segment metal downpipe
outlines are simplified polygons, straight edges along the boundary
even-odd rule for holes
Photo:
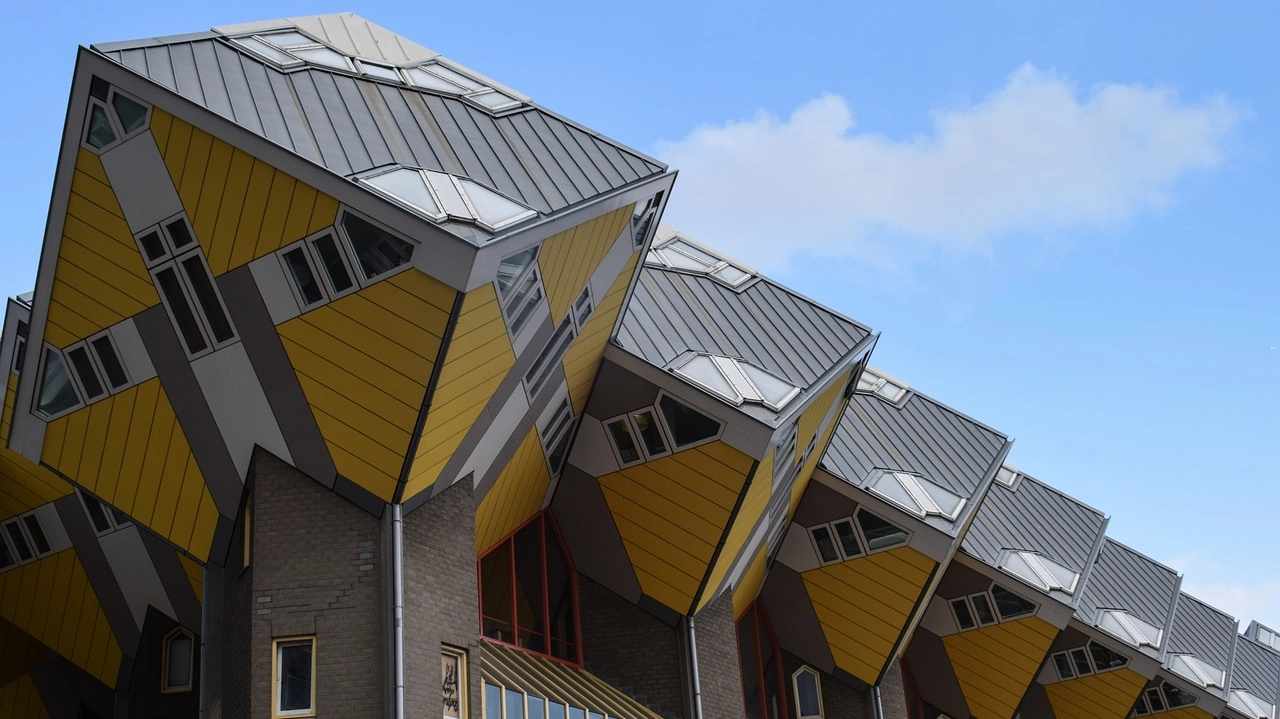
[[[874,719],[884,719],[884,712],[880,687],[878,684],[872,687],[873,707]]]
[[[693,616],[687,616],[686,621],[686,626],[691,676],[691,683],[693,714],[692,719],[702,719],[702,709],[698,660],[695,621]]]
[[[391,504],[392,538],[393,606],[393,633],[394,719],[404,719],[405,715],[404,629],[403,549],[403,535],[402,504]]]

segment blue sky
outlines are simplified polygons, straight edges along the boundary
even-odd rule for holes
[[[1185,572],[1184,588],[1238,616],[1280,627],[1280,489],[1280,298],[1277,188],[1280,184],[1280,6],[1159,1],[1075,2],[1051,10],[1032,3],[647,2],[642,4],[354,3],[265,2],[28,4],[0,32],[10,52],[8,111],[0,117],[10,141],[0,146],[11,233],[0,249],[0,290],[12,296],[32,286],[77,44],[204,30],[222,23],[352,10],[532,96],[537,102],[681,169],[667,221],[883,333],[874,364],[921,390],[1016,438],[1010,462],[1111,515],[1111,536]]]

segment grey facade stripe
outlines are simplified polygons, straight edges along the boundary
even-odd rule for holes
[[[235,520],[224,516],[219,515],[209,553],[209,561],[218,564],[224,563],[228,552],[233,543],[235,535]]]
[[[825,672],[831,673],[836,669],[835,661],[801,575],[793,569],[779,562],[774,562],[769,569],[769,573],[759,594],[782,649]]]
[[[113,693],[109,687],[59,655],[51,655],[48,660],[30,671],[32,680],[51,719],[79,719],[84,716],[81,712],[81,704],[103,717],[116,716],[116,700],[123,695],[123,691]],[[127,677],[131,662],[126,658],[122,663],[120,673]],[[127,687],[127,681],[122,683]]]
[[[217,277],[217,282],[247,354],[282,433],[296,468],[327,487],[333,488],[337,469],[300,383],[258,290],[248,264]]]
[[[376,518],[381,518],[387,503],[381,498],[338,473],[335,478],[332,488],[335,493]]]
[[[207,486],[221,515],[230,518],[237,516],[242,492],[242,481],[194,373],[164,307],[159,304],[135,316],[135,323]]]
[[[124,654],[134,656],[141,633],[124,595],[125,588],[121,587],[100,545],[79,498],[75,492],[55,501],[54,505],[97,599]]]
[[[454,300],[449,316],[426,387],[405,454],[401,472],[398,478],[392,502],[396,504],[400,504],[423,436],[431,405],[444,366],[447,360],[448,353],[466,296],[465,292],[456,292]],[[423,494],[432,495],[424,490]]]
[[[562,473],[551,506],[552,512],[578,572],[588,577],[628,601],[636,604],[642,596],[642,590],[604,495],[595,478],[572,466],[567,466]]]
[[[918,629],[905,654],[905,658],[925,700],[949,716],[966,717],[971,714],[942,639],[926,629]],[[1041,715],[1025,715],[1028,719],[1055,716],[1051,712]],[[920,677],[928,677],[927,681],[920,681]]]
[[[198,634],[201,628],[202,611],[201,604],[202,598],[195,595],[187,574],[174,548],[163,540],[149,531],[141,530],[140,535],[151,561],[155,568],[180,624]]]

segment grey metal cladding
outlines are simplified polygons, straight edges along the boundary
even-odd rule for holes
[[[1242,637],[1236,643],[1235,656],[1229,683],[1232,690],[1243,689],[1273,704],[1280,703],[1280,655],[1249,639]]]
[[[868,329],[763,278],[738,292],[708,277],[645,266],[640,275],[615,340],[620,347],[663,369],[685,351],[703,352],[744,359],[800,387],[807,388],[870,333]]]
[[[466,176],[510,196],[545,214],[665,171],[664,166],[535,106],[499,118],[458,98],[438,96],[410,87],[393,85],[316,68],[284,72],[217,39],[205,37],[187,43],[127,48],[116,45],[104,56],[263,137],[344,177],[396,163]]]
[[[1231,616],[1185,593],[1180,592],[1167,646],[1169,652],[1192,654],[1224,670],[1228,667],[1238,625]]]
[[[1076,615],[1091,625],[1096,623],[1098,609],[1116,609],[1123,610],[1159,628],[1164,628],[1167,624],[1178,585],[1178,577],[1175,571],[1108,537],[1104,542],[1095,566],[1084,588]]]
[[[912,393],[900,408],[876,396],[856,393],[841,418],[822,463],[829,471],[852,483],[861,484],[873,469],[880,468],[916,473],[965,497],[972,497],[1006,441],[1005,436],[923,395]]]
[[[998,483],[994,484],[986,496],[962,544],[964,551],[992,566],[998,566],[1003,550],[1034,551],[1083,575],[1106,522],[1105,516],[1097,510],[1029,476],[1023,475],[1015,490]]]

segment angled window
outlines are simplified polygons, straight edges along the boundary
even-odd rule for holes
[[[774,479],[783,477],[796,468],[797,464],[798,419],[791,424],[780,438],[774,453]]]
[[[1259,719],[1273,719],[1276,709],[1275,705],[1246,690],[1231,690],[1229,697],[1229,705],[1245,715]]]
[[[1043,591],[1059,590],[1069,593],[1073,592],[1079,577],[1078,573],[1038,553],[1025,551],[1014,551],[1007,554],[1001,561],[1001,567]]]
[[[813,545],[822,565],[854,559],[858,557],[899,546],[909,541],[910,533],[860,508],[852,518],[843,518],[808,528]]]
[[[821,719],[823,715],[823,708],[820,675],[809,666],[803,666],[792,674],[792,680],[798,719]]]
[[[754,271],[720,256],[708,248],[678,235],[654,247],[650,252],[646,263],[675,270],[706,275],[731,288],[737,288],[756,275]]]
[[[759,403],[776,412],[800,392],[799,388],[746,361],[717,355],[698,354],[691,357],[673,371],[698,386],[718,396],[736,406],[746,402]]]
[[[722,423],[683,403],[671,396],[663,393],[657,403],[661,416],[676,449],[685,449],[718,438],[723,427]]]
[[[624,467],[642,461],[643,459],[628,420],[623,416],[604,423],[620,465]]]
[[[371,222],[349,211],[344,211],[340,223],[365,279],[371,280],[409,262],[415,246]]]
[[[1002,621],[1007,621],[1017,618],[1034,614],[1038,608],[1035,604],[998,585],[993,585],[990,591],[998,613]]]
[[[104,333],[94,338],[90,339],[88,343],[93,349],[93,355],[111,391],[116,391],[123,388],[129,384],[130,380],[122,362],[109,334]]]
[[[908,386],[868,367],[863,369],[859,378],[856,391],[865,394],[873,394],[894,403],[899,401],[907,394]]]
[[[533,246],[500,261],[496,279],[499,297],[511,336],[517,337],[538,306],[544,295],[536,260],[539,250],[539,246]]]
[[[350,59],[317,40],[292,29],[257,34],[229,39],[233,43],[255,55],[282,68],[300,67],[305,64],[311,64],[331,69],[354,73],[355,68]]]
[[[72,381],[61,352],[51,346],[45,346],[39,381],[39,390],[36,400],[36,410],[47,418],[52,418],[81,405],[81,400]]]
[[[525,376],[525,388],[527,396],[531,402],[539,393],[560,363],[575,337],[573,326],[570,318],[566,316],[549,339],[544,347],[535,360]]]
[[[471,179],[434,171],[401,167],[377,174],[359,178],[360,182],[436,222],[450,220],[474,224],[484,230],[493,232],[538,215],[533,209]],[[491,91],[486,97],[504,96]]]
[[[353,277],[350,261],[336,240],[333,231],[324,231],[309,239],[306,246],[311,247],[318,265],[322,272],[331,300],[356,288]]]
[[[993,584],[985,591],[949,600],[948,601],[959,630],[966,630],[1012,620],[1033,614],[1037,609],[1037,605],[1021,598],[997,584]]]
[[[570,314],[573,319],[577,333],[581,333],[594,310],[590,288],[588,285],[579,295],[574,302]]]
[[[52,553],[52,549],[37,515],[33,511],[0,523],[0,570],[37,560]]]
[[[1018,480],[1021,476],[1020,470],[1008,464],[1003,464],[997,471],[995,477],[995,481],[1009,488],[1015,488]]]
[[[78,493],[96,533],[100,536],[132,525],[134,523],[123,512],[102,502],[83,491],[79,491]]]
[[[834,533],[828,525],[824,524],[809,529],[810,536],[819,559],[824,564],[834,563],[842,560],[835,540]]]
[[[860,532],[864,539],[869,552],[873,553],[905,544],[909,541],[911,535],[908,531],[897,526],[864,509],[859,509],[856,516]]]
[[[291,287],[302,309],[324,302],[327,298],[318,276],[317,270],[305,245],[297,245],[280,253],[278,256],[285,271],[291,282]]]
[[[569,444],[575,424],[575,419],[568,398],[562,401],[545,426],[538,430],[550,472],[553,477],[559,474],[562,468],[568,452]]]
[[[663,433],[657,422],[655,413],[650,408],[638,412],[634,412],[629,415],[629,419],[636,429],[646,456],[651,459],[668,454],[669,450]]]
[[[29,331],[29,326],[27,322],[23,320],[18,320],[16,332],[17,338],[15,344],[14,354],[11,368],[14,373],[21,374],[25,359],[25,353]]]
[[[273,694],[272,717],[307,717],[316,715],[315,686],[315,636],[278,639],[273,641]]]
[[[161,692],[166,693],[186,692],[191,691],[193,684],[194,636],[184,628],[177,627],[163,639]]]
[[[1129,662],[1128,658],[1096,642],[1089,641],[1085,646],[1055,653],[1051,657],[1060,679],[1065,680],[1087,676],[1125,667]]]
[[[1256,641],[1279,651],[1280,651],[1280,635],[1267,627],[1257,623],[1256,636]]]
[[[105,98],[100,86],[97,93],[89,99],[84,145],[96,152],[101,152],[134,135],[147,127],[149,118],[150,107],[112,88],[105,91]],[[95,85],[101,81],[95,77],[94,81]]]
[[[1161,629],[1123,610],[1108,609],[1100,611],[1098,623],[1099,628],[1136,647],[1149,647],[1155,649],[1159,648],[1162,636]]]
[[[1225,688],[1225,671],[1205,662],[1190,654],[1174,654],[1169,657],[1168,664],[1172,671],[1206,688]]]
[[[911,513],[923,518],[932,515],[942,517],[950,521],[955,521],[966,503],[966,499],[918,475],[904,472],[883,471],[868,484],[868,488],[877,494]]]
[[[972,629],[978,626],[972,611],[966,598],[953,599],[949,602],[958,627],[962,630]]]
[[[648,239],[662,201],[663,193],[658,194],[642,202],[638,202],[634,207],[630,226],[634,249],[641,249]]]
[[[1172,710],[1193,705],[1197,703],[1196,697],[1173,685],[1163,681],[1155,686],[1148,687],[1139,698],[1132,711],[1131,716],[1140,716]]]
[[[392,82],[399,83],[404,82],[396,67],[363,59],[355,59],[355,64],[357,69],[362,75]]]
[[[201,249],[185,216],[180,215],[138,233],[135,238],[168,313],[189,356],[194,357],[227,345],[236,340],[236,333]]]

